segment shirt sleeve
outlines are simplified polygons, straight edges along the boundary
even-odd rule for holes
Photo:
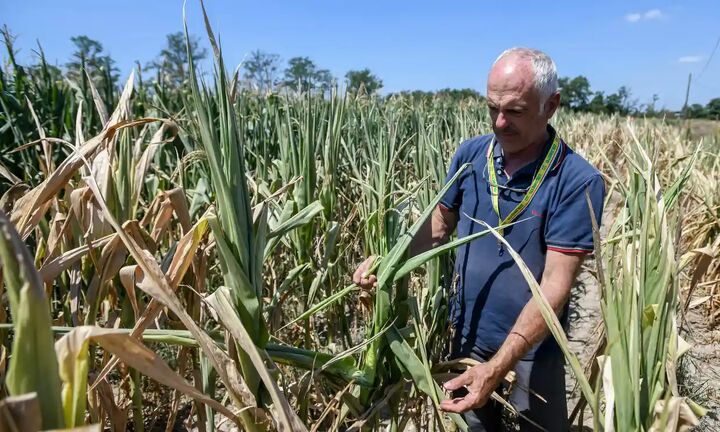
[[[580,186],[561,198],[559,203],[555,208],[548,212],[548,217],[545,229],[546,249],[566,253],[575,253],[586,254],[594,251],[592,222],[585,192],[588,192],[597,224],[601,223],[605,191],[604,182],[600,174],[596,174],[591,177]]]
[[[461,178],[458,178],[455,183],[451,185],[443,197],[440,201],[441,206],[448,210],[455,211],[459,209],[462,202]],[[444,184],[447,184],[450,179],[456,174],[458,169],[463,165],[465,159],[464,154],[467,146],[464,142],[458,148],[452,159]]]

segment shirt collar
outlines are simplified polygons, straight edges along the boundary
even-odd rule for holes
[[[536,160],[525,165],[516,171],[513,176],[513,179],[517,179],[527,176],[532,177],[537,167],[544,159],[550,149],[552,143],[556,136],[556,130],[548,123],[547,128],[549,137],[544,145],[542,153]],[[493,156],[496,167],[504,169],[504,158],[502,148],[496,140],[496,138],[492,138],[495,142],[493,149]],[[551,171],[553,171],[559,167],[565,153],[565,143],[560,138],[560,150],[551,165]]]

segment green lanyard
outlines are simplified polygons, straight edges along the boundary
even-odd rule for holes
[[[560,149],[560,140],[556,134],[550,148],[541,165],[534,175],[531,184],[520,203],[504,218],[501,217],[499,203],[499,190],[494,163],[493,151],[496,140],[494,138],[488,149],[487,158],[487,163],[490,189],[493,208],[498,217],[499,225],[505,225],[514,221],[528,206],[534,197],[550,170],[550,166],[558,153]],[[502,235],[502,228],[498,228],[498,232]],[[502,250],[500,245],[500,252]]]

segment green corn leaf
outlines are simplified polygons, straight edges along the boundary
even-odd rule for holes
[[[275,362],[309,370],[319,371],[329,376],[334,376],[340,378],[346,383],[354,381],[361,385],[367,384],[362,374],[357,368],[354,359],[349,355],[365,346],[367,342],[352,348],[352,349],[334,356],[326,353],[322,353],[284,345],[268,344],[266,348],[269,355]]]
[[[317,304],[310,308],[280,329],[281,330],[297,322],[308,318],[324,310],[333,304],[339,301],[347,295],[355,291],[359,291],[361,289],[357,285],[353,284],[327,297]]]
[[[439,404],[441,399],[444,395],[442,390],[432,377],[432,373],[428,364],[420,360],[410,346],[405,340],[398,329],[394,325],[389,328],[386,337],[390,348],[395,356],[395,360],[402,365],[407,374],[411,376],[413,381],[418,388],[432,399],[436,409],[439,409]],[[467,431],[467,425],[461,416],[453,413],[448,415],[462,431]]]
[[[464,244],[468,243],[486,235],[491,231],[484,230],[479,232],[451,241],[414,256],[404,261],[400,267],[396,271],[394,277],[395,282],[405,276],[409,273],[427,262]],[[503,229],[530,219],[527,218],[497,227],[496,229]],[[476,219],[469,218],[474,221]]]
[[[466,163],[459,168],[453,177],[449,180],[426,208],[415,222],[397,241],[395,245],[381,263],[378,273],[378,286],[382,287],[390,278],[394,277],[394,273],[399,262],[405,253],[412,239],[435,209],[442,198],[449,189],[459,178],[467,168],[471,167],[471,164]]]
[[[387,255],[380,262],[378,270],[378,286],[375,296],[373,323],[373,333],[377,332],[385,326],[388,321],[391,310],[391,291],[395,273],[413,237],[431,214],[439,202],[448,190],[471,164],[463,164],[452,178],[448,181],[423,212],[416,222],[397,240],[394,246]],[[385,341],[380,339],[369,345],[363,370],[372,384],[374,381],[381,349]]]
[[[281,236],[291,231],[296,228],[307,224],[324,209],[320,201],[315,201],[298,211],[297,213],[274,228],[268,233],[267,238],[270,239]]]
[[[0,210],[0,259],[11,311],[15,335],[13,342],[10,363],[5,382],[10,396],[17,396],[33,392],[37,393],[42,417],[42,424],[44,429],[64,428],[65,422],[61,397],[61,385],[51,326],[51,320],[48,302],[42,282],[33,264],[33,258],[14,227],[4,213]]]

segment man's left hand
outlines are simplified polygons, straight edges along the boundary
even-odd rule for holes
[[[453,391],[463,387],[467,389],[468,393],[463,397],[445,400],[441,402],[440,407],[443,411],[458,413],[482,407],[487,402],[491,395],[498,387],[502,381],[505,374],[491,362],[475,365],[459,376],[445,383],[443,388]]]

